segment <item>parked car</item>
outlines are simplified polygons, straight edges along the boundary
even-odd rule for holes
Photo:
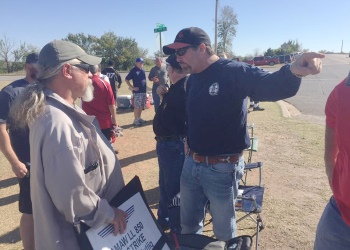
[[[260,57],[255,57],[252,59],[247,61],[243,61],[249,64],[255,65],[256,66],[267,65],[274,66],[274,65],[279,63],[279,60],[276,58],[267,58],[263,56],[258,56]]]
[[[294,54],[294,58],[295,60],[299,58],[302,54],[301,52],[297,52],[295,53]]]
[[[284,64],[291,63],[293,61],[291,55],[289,54],[285,55],[280,55],[279,58],[279,62],[282,63],[286,63]]]

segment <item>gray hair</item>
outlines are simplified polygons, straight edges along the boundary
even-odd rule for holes
[[[91,65],[89,68],[90,71],[92,75],[96,74],[96,73],[100,72],[100,70],[99,65]]]
[[[9,119],[11,126],[18,128],[25,128],[29,124],[34,122],[39,116],[43,114],[46,104],[46,99],[43,90],[47,84],[51,83],[56,76],[59,75],[64,64],[75,64],[81,61],[74,59],[49,68],[44,68],[39,66],[39,74],[37,82],[26,87],[21,93],[14,101],[10,108]]]

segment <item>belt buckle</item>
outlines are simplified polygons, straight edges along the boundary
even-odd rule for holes
[[[192,157],[195,163],[196,162],[197,163],[202,163],[194,158],[197,156],[195,155],[199,155],[198,154],[194,152],[192,156]]]
[[[226,157],[228,158],[219,158],[220,162],[224,162],[231,163],[230,158],[230,156]]]

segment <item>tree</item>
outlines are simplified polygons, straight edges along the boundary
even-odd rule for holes
[[[11,57],[11,50],[14,48],[15,44],[15,40],[13,39],[8,38],[5,34],[1,40],[0,38],[0,59],[1,59],[5,62],[7,71],[7,73],[10,73],[11,71],[11,61],[10,63]]]
[[[255,48],[254,51],[254,57],[260,56],[261,54],[260,55],[260,50],[257,48]]]
[[[154,58],[161,57],[163,55],[164,57],[163,52],[162,54],[160,50],[159,50],[155,52],[154,53]]]
[[[264,56],[274,56],[275,55],[275,51],[270,48],[264,53]]]
[[[96,43],[97,43],[98,39],[96,36],[90,35],[85,36],[85,34],[84,33],[80,33],[76,34],[69,33],[65,39],[62,40],[64,40],[72,42],[76,44],[82,48],[83,50],[89,54],[93,54],[94,52],[93,48]]]
[[[147,49],[139,48],[137,42],[132,38],[126,38],[117,36],[114,32],[106,32],[99,38],[95,36],[91,35],[86,35],[82,33],[74,34],[68,34],[67,38],[64,39],[72,42],[78,45],[84,49],[87,53],[98,56],[102,58],[102,62],[101,63],[102,67],[106,66],[108,61],[111,60],[115,62],[115,68],[119,70],[125,70],[129,69],[134,66],[135,60],[138,57],[145,57],[149,51]]]
[[[275,50],[276,54],[276,55],[280,55],[289,54],[295,52],[302,51],[302,44],[299,43],[298,40],[288,40],[288,42],[284,42],[279,48]]]
[[[236,35],[236,31],[235,27],[238,23],[237,16],[232,7],[228,6],[224,6],[221,10],[220,15],[218,22],[218,36],[219,40],[218,45],[218,50],[227,54],[232,54],[232,40]]]
[[[38,48],[32,45],[28,45],[24,42],[20,42],[20,44],[19,48],[15,49],[14,48],[16,44],[15,40],[9,38],[5,35],[4,34],[3,39],[0,39],[0,59],[4,62],[7,74],[12,72],[21,70],[24,68],[25,60],[26,56],[30,53],[39,51],[38,50]],[[0,71],[3,72],[3,70]]]

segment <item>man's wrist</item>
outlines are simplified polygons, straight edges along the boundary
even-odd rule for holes
[[[296,77],[301,79],[301,78],[306,76],[304,75],[300,75],[294,72],[293,69],[293,64],[291,64],[289,68],[290,72]]]

